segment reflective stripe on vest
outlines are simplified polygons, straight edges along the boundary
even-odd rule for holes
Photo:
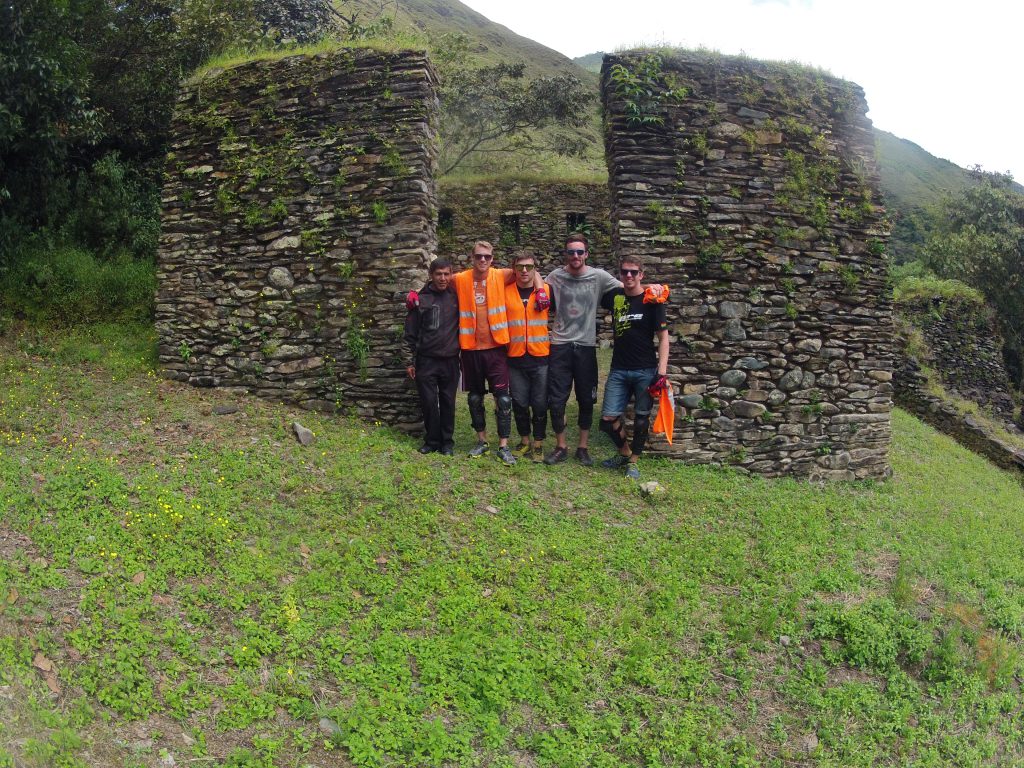
[[[461,349],[471,350],[476,348],[476,305],[473,287],[473,269],[458,272],[453,278],[459,304],[459,341]],[[491,335],[497,344],[504,345],[509,343],[508,322],[505,303],[505,291],[504,278],[501,270],[492,267],[488,274],[486,283],[487,299],[487,313]]]
[[[506,307],[509,325],[512,329],[508,350],[509,357],[520,357],[527,353],[536,357],[547,357],[550,352],[550,338],[548,332],[548,310],[537,311],[532,295],[524,308],[516,283],[506,285]],[[550,294],[550,289],[545,286]]]

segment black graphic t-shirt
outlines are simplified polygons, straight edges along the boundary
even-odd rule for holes
[[[642,294],[635,296],[626,296],[621,287],[603,294],[600,304],[612,313],[614,344],[611,368],[630,370],[656,368],[658,364],[657,347],[654,339],[657,332],[667,328],[665,304],[644,304]]]

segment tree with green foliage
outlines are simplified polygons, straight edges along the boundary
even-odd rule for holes
[[[1019,387],[1024,376],[1024,252],[1024,195],[1014,190],[1012,176],[995,173],[987,173],[975,168],[972,172],[978,182],[945,202],[938,230],[930,239],[926,251],[926,263],[940,276],[959,279],[979,289],[997,313],[1006,343],[1007,361],[1014,379]]]
[[[87,53],[71,33],[81,18],[77,2],[58,3],[47,0],[7,0],[0,4],[0,124],[0,268],[15,236],[12,231],[14,221],[23,220],[26,227],[43,223],[39,216],[48,209],[50,186],[48,180],[61,174],[73,147],[95,143],[100,133],[101,117],[87,96],[91,80]]]
[[[476,68],[466,66],[459,49],[465,46],[465,39],[455,36],[433,46],[432,53],[441,76],[441,174],[449,174],[471,156],[528,154],[544,151],[564,156],[581,157],[591,142],[578,131],[586,120],[586,108],[594,96],[574,75],[562,75],[528,79],[524,62],[502,63]]]

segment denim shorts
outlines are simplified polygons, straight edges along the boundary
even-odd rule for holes
[[[653,406],[653,399],[647,389],[657,376],[657,368],[630,370],[612,368],[605,384],[602,411],[602,417],[616,417],[623,414],[631,397],[634,397],[634,413],[638,415],[649,415]]]

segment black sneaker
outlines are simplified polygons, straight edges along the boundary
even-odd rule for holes
[[[454,456],[454,450],[452,446],[446,446],[440,449],[440,454],[443,456]]]
[[[489,452],[489,444],[485,441],[478,441],[476,445],[471,449],[469,450],[468,455],[473,458],[478,458],[483,456]]]
[[[557,447],[544,458],[544,464],[551,465],[567,461],[568,457],[568,452],[567,448]]]
[[[617,454],[613,457],[605,460],[601,462],[601,466],[608,469],[617,469],[622,467],[629,463],[629,457]]]
[[[505,446],[500,446],[497,451],[497,457],[507,466],[511,466],[517,464],[517,458],[506,444]]]
[[[593,466],[594,462],[587,448],[579,447],[575,453],[575,458],[577,462],[584,466],[590,467]]]
[[[438,448],[425,444],[417,449],[420,454],[428,454],[433,453],[438,451]]]
[[[640,479],[640,473],[636,462],[628,462],[628,466],[625,472],[625,477],[637,481]]]

